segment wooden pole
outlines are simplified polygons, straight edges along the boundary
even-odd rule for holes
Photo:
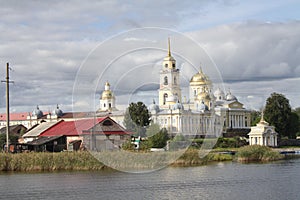
[[[9,104],[9,63],[7,63],[6,70],[6,114],[7,112],[6,117],[6,125],[7,123],[6,132],[6,148],[7,146],[6,151],[8,154],[9,150],[9,133],[10,121]]]

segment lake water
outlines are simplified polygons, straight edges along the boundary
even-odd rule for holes
[[[155,172],[138,174],[134,174],[111,171],[85,172],[34,173],[26,173],[0,174],[0,199],[128,199],[126,200],[136,199],[223,199],[233,200],[240,199],[299,199],[300,189],[300,159],[296,159],[265,164],[243,164],[232,162],[218,163],[205,166],[193,167],[169,167]]]

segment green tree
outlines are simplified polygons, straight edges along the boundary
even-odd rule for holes
[[[169,139],[168,133],[166,129],[164,128],[162,129],[157,133],[149,138],[148,139],[150,142],[153,148],[162,148],[166,146],[167,142]]]
[[[10,144],[14,144],[18,143],[19,136],[14,134],[10,134],[9,137],[9,142]],[[6,144],[6,134],[0,134],[0,150],[3,150],[4,144]]]
[[[255,126],[260,120],[261,116],[261,112],[260,111],[252,110],[251,113],[251,126]]]
[[[288,125],[288,137],[291,138],[295,138],[297,133],[298,133],[299,129],[299,117],[296,112],[291,112],[291,113]]]
[[[264,116],[267,121],[272,125],[275,126],[276,131],[278,132],[280,137],[282,137],[286,136],[291,137],[289,131],[290,125],[291,111],[291,107],[289,103],[289,101],[284,95],[276,93],[272,93],[270,97],[268,98],[266,102],[266,106],[264,112]]]
[[[160,125],[156,123],[151,123],[149,127],[147,128],[146,133],[147,137],[150,137],[156,134],[160,131]]]
[[[150,124],[151,120],[151,116],[145,104],[141,102],[134,103],[132,102],[127,109],[125,113],[124,120],[124,124],[127,129],[136,133],[136,135],[145,136],[146,129],[149,124]]]

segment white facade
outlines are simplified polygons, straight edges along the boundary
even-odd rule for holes
[[[202,69],[197,73],[191,77],[189,90],[190,96],[182,102],[180,83],[180,71],[176,66],[176,59],[171,55],[170,46],[170,42],[169,43],[167,56],[163,59],[161,69],[159,74],[160,82],[158,93],[158,103],[154,102],[147,108],[151,112],[152,122],[159,124],[161,128],[166,128],[171,135],[178,134],[196,136],[194,135],[202,136],[207,135],[216,136],[229,130],[240,131],[250,131],[250,111],[245,109],[242,103],[238,102],[237,98],[229,91],[225,96],[225,93],[219,89],[212,94],[213,86],[208,76],[203,73]],[[116,121],[122,125],[125,111],[113,111],[111,112],[99,112],[99,114],[108,114]],[[100,102],[100,111],[102,107]]]
[[[275,132],[275,128],[274,126],[270,126],[269,123],[264,120],[262,115],[262,117],[259,123],[255,126],[251,127],[251,132],[247,135],[249,135],[249,145],[259,145],[266,146],[277,147],[278,145],[277,141],[278,137],[278,133]]]

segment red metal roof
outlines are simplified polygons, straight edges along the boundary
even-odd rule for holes
[[[128,132],[124,129],[122,127],[109,117],[100,117],[102,118],[89,119],[85,119],[73,121],[62,121],[54,125],[39,135],[42,136],[57,136],[62,135],[67,136],[71,136],[86,135],[91,133],[90,131],[95,125],[100,123],[104,121],[106,119],[108,119],[117,125],[118,129],[116,130],[108,130],[99,132],[99,131],[94,132],[95,134],[116,135],[120,135],[133,134],[130,132]]]
[[[82,133],[83,130],[85,130],[89,129],[94,126],[94,125],[99,123],[108,117],[102,117],[104,118],[89,119],[85,119],[73,121],[62,121],[59,123],[53,126],[41,134],[40,136],[55,136],[59,135],[72,136],[77,136]]]
[[[29,113],[27,112],[24,112],[20,113],[10,113],[10,120],[13,121],[17,121],[26,120]],[[5,121],[6,119],[6,113],[1,113],[0,116],[0,121]]]
[[[18,113],[10,113],[10,120],[13,121],[23,121],[27,120],[27,116],[32,116],[32,113],[28,112],[22,112]],[[0,113],[0,121],[5,121],[6,119],[6,113]],[[42,117],[40,119],[46,118],[46,116],[50,113],[48,112],[44,112]]]

